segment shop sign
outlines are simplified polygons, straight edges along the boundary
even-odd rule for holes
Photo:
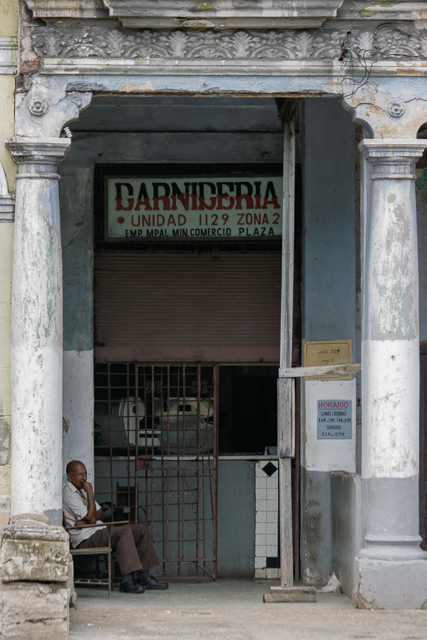
[[[352,400],[331,400],[317,400],[317,440],[325,439],[344,440],[352,438]]]
[[[212,177],[156,178],[150,179],[120,176],[106,178],[107,206],[106,235],[109,240],[119,239],[132,240],[170,239],[189,240],[220,240],[234,238],[253,240],[280,237],[282,232],[282,177]]]

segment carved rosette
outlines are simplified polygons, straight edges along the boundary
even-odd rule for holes
[[[387,105],[387,113],[389,117],[394,118],[401,118],[405,114],[406,110],[406,106],[404,102],[399,98],[392,98]]]
[[[30,101],[28,108],[31,114],[35,116],[41,116],[45,114],[48,110],[48,105],[46,101],[43,97],[33,97]]]

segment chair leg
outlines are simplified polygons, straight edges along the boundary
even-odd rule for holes
[[[112,572],[111,568],[112,558],[112,553],[111,548],[108,554],[108,597],[111,598],[112,578]]]

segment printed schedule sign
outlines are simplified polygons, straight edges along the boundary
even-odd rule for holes
[[[107,203],[107,213],[106,232],[109,239],[145,240],[152,239],[224,239],[228,238],[255,239],[280,237],[282,233],[282,177],[245,177],[241,179],[218,177],[148,178],[106,177]]]
[[[352,438],[352,400],[317,400],[317,439],[328,439],[343,440]]]

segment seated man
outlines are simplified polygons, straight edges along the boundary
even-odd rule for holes
[[[66,470],[68,480],[63,491],[63,509],[66,527],[71,527],[98,523],[100,527],[69,531],[72,548],[84,548],[108,546],[109,538],[107,527],[103,525],[105,515],[101,507],[95,500],[92,486],[87,480],[87,472],[85,466],[82,462],[75,460],[68,463]],[[168,588],[168,583],[159,583],[149,572],[150,568],[157,566],[158,562],[150,534],[146,526],[141,523],[111,527],[111,543],[116,555],[121,573],[123,577],[120,586],[120,591],[127,593],[142,593],[147,589],[162,590]],[[139,574],[134,580],[133,573]]]

